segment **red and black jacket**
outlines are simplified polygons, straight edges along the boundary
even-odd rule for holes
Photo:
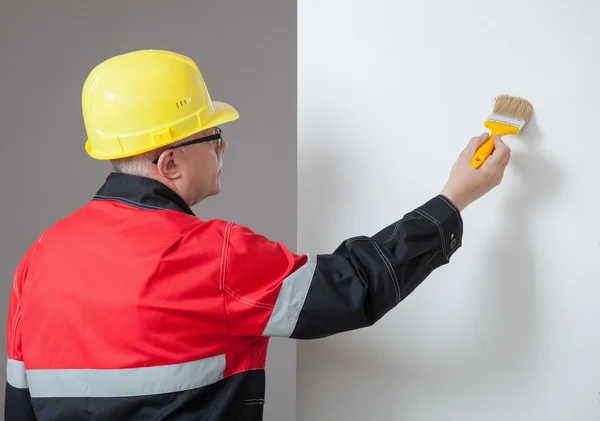
[[[180,197],[161,183],[147,178],[112,173],[91,202],[52,226],[28,249],[16,272],[8,316],[8,352],[5,421],[95,420],[99,421],[134,420],[261,420],[265,395],[265,364],[269,337],[313,339],[372,325],[409,295],[433,270],[446,263],[461,244],[462,221],[458,211],[444,196],[437,196],[374,235],[347,239],[331,254],[297,254],[243,226],[220,220],[205,221],[197,218]]]

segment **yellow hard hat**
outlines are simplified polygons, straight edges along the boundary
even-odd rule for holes
[[[158,50],[140,50],[112,57],[95,67],[85,81],[82,92],[82,108],[85,127],[87,134],[86,150],[92,158],[104,160],[128,157],[149,151],[181,140],[195,133],[239,118],[239,114],[235,108],[228,104],[211,100],[203,78],[197,66],[190,58],[173,52]]]

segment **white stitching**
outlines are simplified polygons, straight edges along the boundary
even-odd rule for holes
[[[225,229],[223,244],[222,249],[221,265],[220,282],[219,289],[223,290],[225,285],[226,271],[226,267],[227,257],[229,245],[229,241],[233,225],[230,221],[227,225]]]
[[[18,284],[17,273],[16,271],[13,280],[13,288],[17,302],[17,304],[11,330],[11,349],[13,354],[16,354],[16,333],[18,325],[21,315],[21,300],[20,293],[18,289]]]
[[[98,200],[112,200],[144,209],[165,210],[170,210],[167,208],[163,208],[151,205],[141,203],[128,199],[119,197],[105,196],[97,195],[93,197]]]
[[[393,267],[378,245],[375,241],[370,242],[372,243],[377,252],[380,256],[384,262],[389,272],[395,287],[397,299],[398,301],[400,297],[400,287],[394,270]]]
[[[20,321],[21,315],[22,313],[20,308],[18,307],[15,315],[15,319],[13,320],[13,324],[11,342],[11,348],[14,356],[15,354],[16,356],[16,333],[19,321]]]
[[[396,223],[392,235],[382,244],[387,244],[393,240],[396,236],[398,232],[401,225],[405,222],[412,220],[417,220],[425,218],[421,214],[418,218],[413,216],[409,216],[404,218]]]
[[[435,223],[439,231],[441,239],[442,249],[445,257],[446,255],[447,257],[447,252],[445,246],[445,239],[443,229],[441,223],[434,218],[422,209],[417,209],[416,212],[424,214],[431,221]]]
[[[447,203],[449,207],[453,210],[457,217],[458,223],[459,221],[460,236],[462,239],[463,231],[462,219],[461,217],[454,206],[443,196],[438,196]]]
[[[345,245],[348,246],[355,242],[359,241],[363,241],[368,242],[373,241],[372,239],[363,237],[357,237],[353,238],[346,240]]]
[[[105,196],[99,195],[95,195],[94,198],[101,200],[112,200],[116,201],[144,209],[167,210],[171,210],[167,208],[163,208],[151,205],[139,203],[132,200],[119,197]]]
[[[270,305],[257,302],[243,297],[238,294],[230,288],[228,286],[224,285],[224,290],[239,301],[246,304],[256,307],[267,309],[272,309],[275,307],[272,305]]]
[[[248,305],[255,307],[262,308],[270,310],[274,308],[274,305],[271,305],[257,302],[241,296],[232,289],[226,285],[226,275],[227,257],[229,245],[229,239],[231,235],[231,231],[234,223],[230,222],[226,227],[224,237],[222,253],[221,264],[221,273],[220,288],[239,301]]]
[[[17,299],[17,307],[20,307],[20,293],[18,289],[17,276],[17,274],[16,271],[13,280],[13,289],[15,293],[15,295]]]
[[[225,282],[226,268],[226,258],[227,260],[226,249],[228,254],[228,249],[225,243],[229,243],[232,228],[234,224],[230,222],[226,225],[224,235],[222,252],[221,261],[219,287],[219,291],[224,291],[223,286]],[[223,295],[223,309],[229,333],[231,334],[231,329],[227,311],[227,306],[224,294]]]
[[[395,223],[393,232],[388,239],[381,244],[387,244],[393,240],[396,236],[401,225],[405,222],[413,220],[419,220],[425,218],[421,214],[419,217],[409,216],[405,217],[399,221]],[[353,237],[345,241],[345,245],[348,246],[357,241],[375,241],[370,238],[359,236],[361,237]]]

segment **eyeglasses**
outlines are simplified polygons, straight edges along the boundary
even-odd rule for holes
[[[184,142],[175,146],[170,147],[170,149],[173,149],[185,146],[211,141],[216,141],[216,146],[221,147],[223,142],[222,131],[219,127],[214,127],[216,133],[207,136],[192,140]],[[152,161],[154,162],[152,163],[157,164],[159,159],[160,155]]]

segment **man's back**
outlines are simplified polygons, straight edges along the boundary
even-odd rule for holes
[[[202,221],[189,213],[189,208],[158,183],[143,179],[141,192],[138,178],[113,175],[108,191],[117,185],[118,192],[100,191],[93,201],[47,230],[30,249],[22,266],[21,281],[14,284],[19,298],[12,322],[14,354],[23,356],[12,361],[13,370],[18,370],[19,360],[23,363],[35,413],[38,420],[77,419],[113,420],[162,419],[239,419],[243,412],[248,419],[260,419],[264,400],[264,370],[268,337],[235,337],[230,334],[220,284],[223,274],[223,253],[225,233],[230,225],[222,221]],[[122,186],[123,181],[136,184],[135,189]]]

